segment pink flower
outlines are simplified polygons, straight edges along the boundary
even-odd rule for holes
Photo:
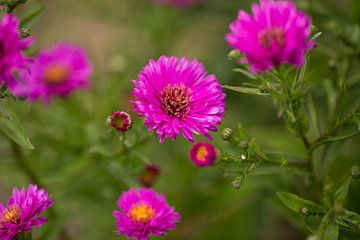
[[[231,46],[242,53],[246,57],[240,62],[249,64],[251,72],[258,72],[265,71],[286,63],[293,65],[297,67],[301,67],[305,60],[305,53],[314,46],[314,42],[309,40],[311,32],[311,19],[303,13],[297,9],[295,3],[285,0],[260,0],[260,4],[253,3],[252,8],[252,15],[247,14],[244,10],[239,11],[237,20],[230,24],[231,33],[227,34],[226,39]]]
[[[189,60],[184,57],[180,59],[173,57],[169,57],[161,56],[158,61],[152,60],[138,75],[138,81],[133,81],[135,88],[132,92],[137,99],[131,102],[135,105],[134,110],[138,115],[146,118],[145,125],[149,127],[149,131],[155,131],[160,138],[160,142],[163,142],[165,137],[174,139],[181,133],[188,141],[193,141],[193,134],[202,134],[211,139],[209,131],[217,131],[216,126],[220,123],[224,116],[225,106],[225,95],[222,91],[221,86],[214,75],[207,75],[203,65],[196,60]]]
[[[212,144],[204,142],[199,142],[195,144],[191,147],[190,154],[190,158],[196,167],[207,167],[212,166],[215,162],[217,158],[217,153],[215,148]]]
[[[92,67],[84,50],[69,44],[63,44],[57,45],[51,49],[42,51],[34,60],[34,61],[29,67],[29,71],[22,71],[21,77],[14,89],[14,94],[18,96],[26,97],[30,100],[37,100],[39,99],[49,101],[54,96],[67,96],[72,93],[76,88],[85,89],[89,87],[89,78],[92,72]]]
[[[133,238],[139,240],[147,240],[151,235],[164,236],[166,233],[175,228],[175,223],[180,220],[180,214],[174,211],[174,208],[168,205],[164,196],[151,189],[139,188],[141,189],[131,189],[121,195],[117,203],[121,211],[114,211],[113,214],[117,220],[116,224],[118,228],[117,233],[120,235],[125,235],[129,238]]]
[[[29,185],[27,192],[24,187],[20,191],[16,188],[13,189],[13,193],[8,202],[7,207],[4,207],[0,202],[0,240],[15,240],[17,235],[23,232],[31,232],[33,227],[37,226],[41,226],[48,219],[38,216],[48,208],[52,206],[54,203],[50,198],[47,192],[43,189],[38,189],[36,185]]]
[[[123,132],[128,131],[132,126],[132,120],[129,114],[125,112],[121,111],[122,112],[116,111],[118,112],[113,112],[109,119],[109,122],[113,128],[114,128],[118,131]]]
[[[0,23],[0,86],[5,82],[11,90],[12,86],[17,83],[14,77],[14,71],[21,69],[29,62],[29,59],[20,52],[27,48],[33,43],[33,38],[21,39],[21,35],[19,29],[19,20],[15,16],[11,15],[5,15]]]

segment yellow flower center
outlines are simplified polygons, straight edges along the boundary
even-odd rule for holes
[[[144,203],[140,203],[133,206],[131,208],[129,212],[129,216],[131,220],[135,222],[146,223],[150,221],[155,215],[155,212],[153,208],[152,208],[148,205]]]
[[[20,220],[21,212],[20,208],[18,206],[14,205],[13,205],[9,207],[4,209],[4,210],[0,215],[0,228],[2,224],[3,223],[16,223]]]
[[[285,32],[283,28],[277,27],[273,27],[268,29],[260,31],[258,37],[260,43],[264,48],[269,49],[274,45],[272,44],[276,44],[280,47],[283,47],[285,43]]]
[[[70,70],[65,66],[61,65],[53,65],[46,69],[44,73],[44,80],[46,84],[50,85],[54,85],[65,82],[67,80],[68,80],[70,74]]]
[[[206,161],[206,157],[207,157],[209,153],[206,147],[204,146],[200,146],[197,151],[196,154],[196,158],[200,161],[206,162],[204,161]]]

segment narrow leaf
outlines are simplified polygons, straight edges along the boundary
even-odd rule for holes
[[[34,149],[34,147],[31,142],[29,138],[26,136],[23,128],[19,120],[15,114],[13,113],[10,115],[9,111],[2,106],[0,104],[0,131],[1,131],[10,138],[17,143],[17,144],[26,149]]]
[[[235,72],[238,72],[242,74],[251,79],[255,80],[257,79],[256,75],[253,74],[248,71],[241,68],[237,68],[232,70]]]
[[[285,205],[285,206],[294,211],[304,215],[316,215],[324,212],[324,208],[320,205],[311,201],[302,198],[294,194],[285,192],[277,192],[277,194],[280,199]]]
[[[223,88],[233,91],[242,93],[255,95],[264,96],[269,96],[269,94],[267,93],[261,92],[259,89],[255,88],[251,88],[239,86],[230,86],[224,85]]]
[[[21,27],[29,27],[29,24],[30,26],[32,22],[36,20],[36,18],[40,16],[45,9],[45,6],[41,6],[43,7],[40,7],[33,11],[33,12],[26,16],[22,19],[21,20]]]

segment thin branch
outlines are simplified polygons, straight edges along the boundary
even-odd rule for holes
[[[357,132],[355,133],[343,136],[331,138],[329,138],[322,140],[318,140],[313,143],[311,147],[311,150],[313,150],[326,143],[341,141],[353,138],[359,136],[360,136],[360,132]]]

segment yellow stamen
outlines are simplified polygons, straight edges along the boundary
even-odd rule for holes
[[[13,205],[9,207],[4,209],[3,213],[0,214],[0,226],[1,228],[1,224],[6,222],[7,223],[16,223],[20,220],[21,212],[20,208],[18,206],[14,205]]]
[[[54,85],[65,82],[68,78],[70,74],[70,73],[69,69],[65,66],[61,65],[53,65],[46,69],[44,73],[44,77],[45,83],[50,85]]]
[[[132,221],[137,222],[146,223],[150,221],[155,215],[155,212],[153,208],[152,208],[148,205],[144,203],[140,203],[133,206],[131,208],[129,212],[129,216]]]
[[[197,151],[196,154],[196,158],[200,161],[206,162],[204,161],[208,160],[205,158],[207,157],[209,153],[206,147],[204,146],[200,146]]]

